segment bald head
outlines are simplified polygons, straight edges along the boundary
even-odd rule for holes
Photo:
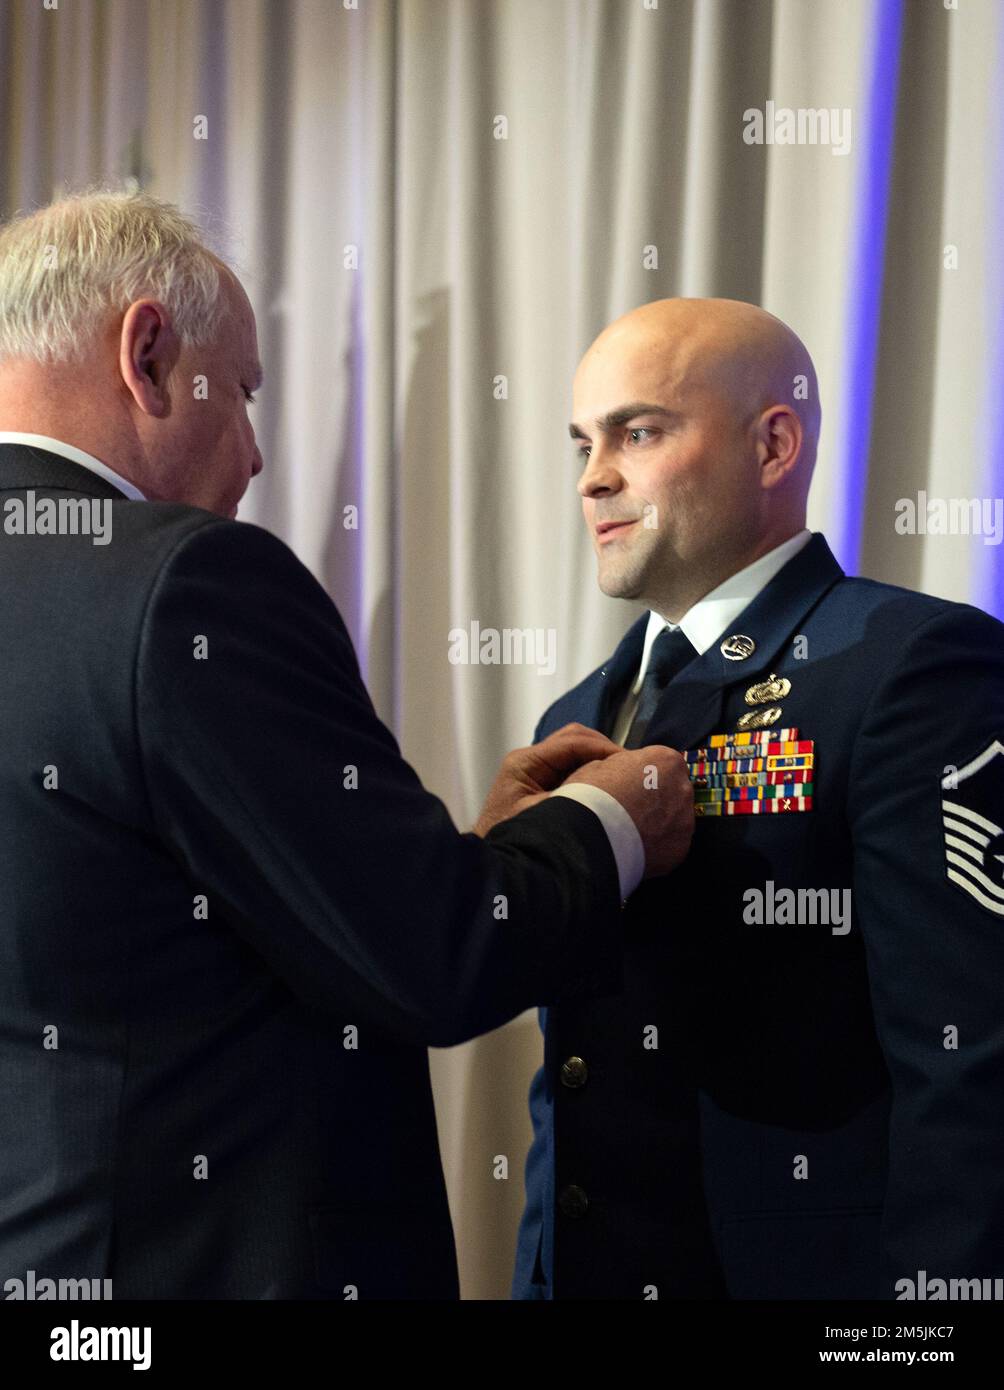
[[[820,412],[815,371],[806,347],[786,324],[756,305],[728,299],[674,298],[647,303],[616,320],[600,333],[583,359],[580,370],[604,371],[613,357],[632,363],[647,359],[676,391],[716,392],[731,405],[738,423],[780,402],[799,417],[803,433],[803,457],[814,463],[819,432]]]
[[[600,562],[600,584],[606,593],[641,599],[673,620],[723,580],[802,529],[820,428],[820,409],[815,372],[806,348],[788,326],[755,305],[724,299],[666,299],[646,304],[619,318],[602,331],[583,357],[575,376],[572,432],[586,463],[579,489]]]

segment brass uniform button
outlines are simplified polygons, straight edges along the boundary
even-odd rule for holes
[[[585,1084],[588,1077],[588,1068],[583,1059],[577,1056],[571,1056],[563,1063],[560,1070],[560,1081],[566,1087],[572,1089],[580,1088]]]

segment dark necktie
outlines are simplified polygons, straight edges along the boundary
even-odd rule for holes
[[[653,644],[638,700],[637,708],[624,744],[627,749],[645,746],[647,727],[666,688],[675,675],[691,662],[697,654],[695,649],[681,628],[664,628]]]

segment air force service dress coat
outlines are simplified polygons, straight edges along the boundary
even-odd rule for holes
[[[607,996],[563,1002],[542,1012],[546,1058],[530,1089],[534,1131],[514,1285],[516,1298],[907,1298],[920,1277],[981,1279],[1004,1275],[1004,626],[976,608],[845,575],[817,533],[706,652],[674,677],[659,704],[644,739],[689,751],[699,814],[691,855],[673,875],[641,884],[627,903],[622,989]],[[552,706],[538,725],[539,738],[572,719],[608,732],[639,664],[647,617],[633,625],[610,661]]]

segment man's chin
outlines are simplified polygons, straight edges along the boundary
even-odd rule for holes
[[[640,576],[604,573],[600,573],[598,577],[599,588],[606,596],[625,599],[635,599],[639,597],[642,589],[642,581]]]

